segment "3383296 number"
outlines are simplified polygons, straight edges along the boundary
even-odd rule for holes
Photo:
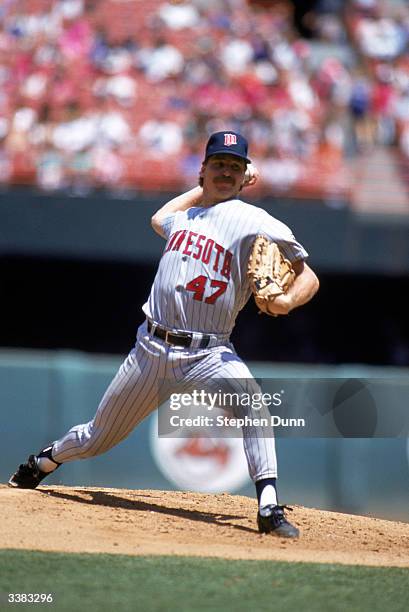
[[[192,280],[186,284],[185,288],[189,291],[193,292],[193,299],[197,301],[203,301],[208,304],[214,304],[219,297],[226,291],[228,284],[227,282],[213,279],[210,279],[204,275],[200,275]],[[210,287],[217,289],[205,298],[204,297],[205,292],[208,281],[210,282]]]
[[[8,603],[53,603],[53,595],[50,593],[8,593]]]

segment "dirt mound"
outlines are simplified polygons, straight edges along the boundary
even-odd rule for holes
[[[172,491],[111,489],[53,486],[43,486],[34,491],[12,489],[0,484],[0,509],[1,517],[0,548],[28,549],[50,551],[152,555],[210,556],[237,559],[259,559],[409,567],[409,524],[330,512],[295,506],[290,519],[301,529],[301,538],[294,542],[268,535],[259,534],[255,523],[256,501],[247,497],[218,494],[214,495]]]

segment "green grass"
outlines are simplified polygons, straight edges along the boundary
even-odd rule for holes
[[[243,612],[248,610],[283,612],[327,612],[402,611],[408,609],[409,593],[409,570],[397,568],[377,568],[320,564],[288,563],[260,561],[235,561],[218,559],[177,557],[138,557],[119,555],[64,554],[9,550],[2,550],[0,554],[0,609],[38,609],[79,611],[83,610],[114,611],[191,611],[202,610]],[[53,604],[8,604],[5,595],[10,592],[23,593],[54,593]]]

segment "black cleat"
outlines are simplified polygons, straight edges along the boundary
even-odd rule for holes
[[[30,455],[26,463],[20,465],[18,469],[10,478],[8,482],[9,486],[17,488],[30,489],[34,489],[39,485],[42,480],[53,472],[43,472],[38,467],[36,455]],[[59,465],[58,463],[56,470],[59,466]]]
[[[268,505],[259,510],[257,517],[257,522],[260,533],[272,533],[280,537],[287,538],[299,538],[299,530],[290,523],[287,520],[284,513],[284,509],[292,511],[292,509],[284,505]]]

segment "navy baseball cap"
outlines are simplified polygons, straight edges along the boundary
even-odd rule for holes
[[[237,133],[229,131],[225,131],[221,132],[213,133],[210,137],[206,146],[205,161],[212,155],[221,154],[229,154],[244,159],[247,163],[251,163],[251,160],[247,157],[248,145],[247,140],[241,135]]]

